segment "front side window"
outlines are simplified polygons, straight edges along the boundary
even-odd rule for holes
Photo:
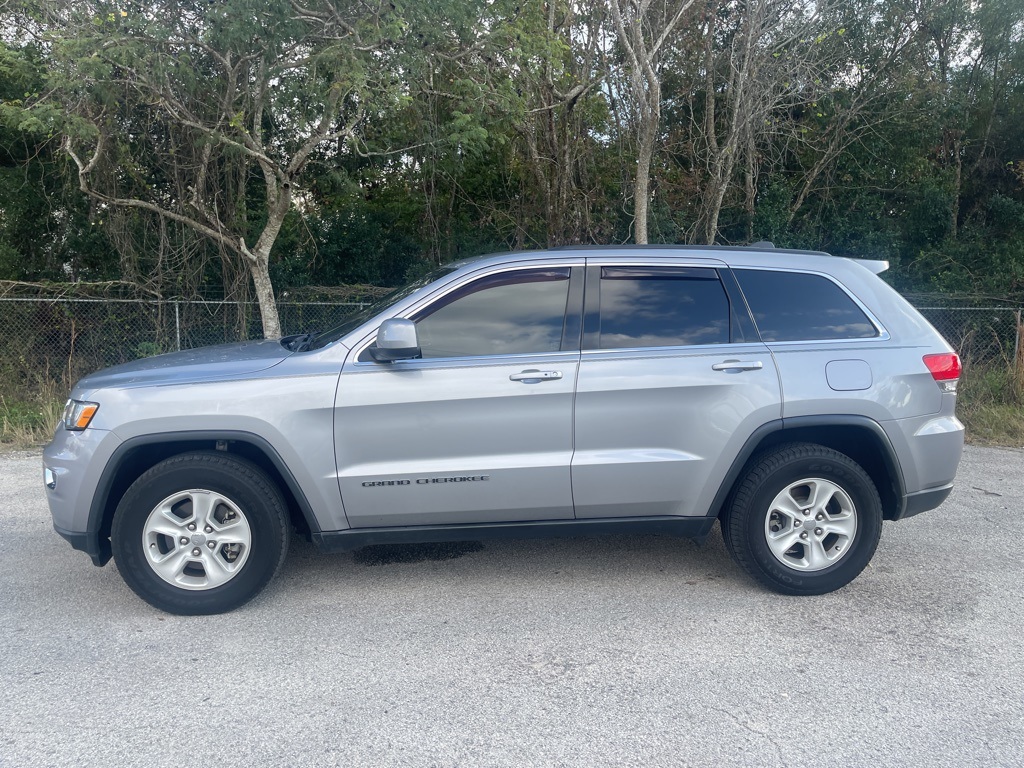
[[[600,292],[600,349],[641,347],[680,346],[728,343],[730,328],[730,306],[725,290],[715,270],[704,268],[673,268],[603,267],[601,271]]]
[[[459,288],[423,310],[414,317],[423,359],[492,355],[529,354],[560,351],[568,294],[570,268],[512,270],[483,277]]]
[[[861,308],[836,284],[823,276],[808,273],[747,269],[734,269],[735,274],[753,315],[762,339],[769,342],[873,338],[880,334]]]

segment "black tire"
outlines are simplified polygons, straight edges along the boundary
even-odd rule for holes
[[[152,606],[169,613],[181,615],[205,615],[230,611],[246,603],[267,585],[283,564],[288,548],[290,528],[286,506],[276,485],[254,463],[220,452],[196,452],[171,457],[146,471],[133,483],[121,499],[113,519],[111,536],[114,559],[124,580],[133,591]],[[162,568],[168,576],[161,576],[151,559],[174,556],[181,562],[196,553],[200,555],[184,565],[177,578],[189,586],[183,587],[170,582],[169,566]],[[229,526],[220,530],[187,528],[200,518],[198,509],[203,498],[211,499],[211,524]],[[168,529],[181,524],[181,538],[153,531],[171,519]],[[164,510],[174,509],[181,521],[166,514],[158,516],[157,507],[179,495],[177,502],[160,507]],[[243,538],[243,544],[218,544],[217,535]],[[216,582],[206,587],[204,581]]]
[[[848,456],[819,445],[804,443],[781,445],[757,457],[735,491],[721,523],[726,545],[735,561],[758,582],[774,591],[791,595],[817,595],[837,590],[854,580],[867,565],[876,550],[882,527],[881,501],[875,485],[865,471]],[[811,494],[820,487],[819,497],[829,499],[827,505],[813,506]]]

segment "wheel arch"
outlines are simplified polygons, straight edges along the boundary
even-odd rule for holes
[[[728,508],[728,502],[734,489],[755,459],[766,450],[783,443],[804,442],[825,446],[848,456],[860,465],[872,479],[881,499],[884,520],[899,520],[906,503],[906,491],[902,470],[894,448],[881,425],[868,417],[845,414],[834,414],[786,418],[767,423],[756,430],[746,442],[733,462],[714,499],[709,516],[720,517]]]
[[[116,449],[104,468],[91,503],[88,521],[88,532],[96,540],[98,556],[93,557],[98,566],[105,564],[111,557],[110,533],[114,513],[125,492],[140,475],[163,460],[180,454],[204,450],[221,450],[251,462],[264,471],[280,490],[288,507],[292,523],[306,535],[321,532],[316,518],[301,488],[284,461],[268,441],[252,433],[237,431],[189,431],[145,435],[127,440]]]

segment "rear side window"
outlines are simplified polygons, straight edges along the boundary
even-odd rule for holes
[[[878,330],[852,299],[837,285],[827,278],[815,274],[748,269],[735,269],[734,273],[747,300],[763,340],[767,342],[872,338],[879,335]]]
[[[658,268],[604,267],[601,272],[600,291],[600,349],[729,343],[730,311],[728,298],[715,270],[700,268]]]

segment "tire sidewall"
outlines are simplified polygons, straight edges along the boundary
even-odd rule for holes
[[[115,561],[124,580],[142,598],[156,607],[171,613],[192,615],[224,612],[242,605],[262,589],[274,575],[283,556],[287,536],[282,531],[282,502],[279,495],[256,467],[240,460],[195,454],[163,462],[141,476],[126,492],[116,510],[112,526],[112,545]],[[178,492],[196,489],[208,490],[222,494],[235,503],[245,516],[251,531],[250,551],[245,563],[228,583],[206,590],[191,590],[177,587],[163,580],[152,568],[144,550],[143,530],[148,517],[160,502]]]
[[[750,506],[744,522],[744,533],[753,561],[766,577],[786,591],[801,594],[830,592],[849,583],[864,569],[874,554],[881,530],[881,512],[877,492],[869,479],[857,465],[840,457],[808,457],[789,462],[768,475],[752,495]],[[778,494],[792,483],[808,478],[820,478],[836,483],[850,496],[854,506],[857,525],[853,540],[845,556],[838,562],[821,570],[808,572],[788,567],[776,558],[768,544],[765,528],[771,505]]]

